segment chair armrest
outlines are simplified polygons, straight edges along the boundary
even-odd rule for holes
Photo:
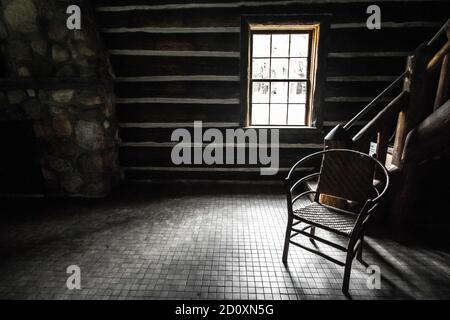
[[[316,194],[316,191],[312,191],[313,190],[309,191],[306,191],[298,195],[293,199],[291,203],[292,205],[298,200],[307,195],[312,194]]]
[[[320,173],[314,173],[300,179],[294,183],[292,187],[287,191],[290,191],[292,195],[292,193],[299,185],[309,180],[320,176]]]

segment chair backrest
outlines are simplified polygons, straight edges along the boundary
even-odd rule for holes
[[[317,190],[317,194],[330,196],[364,204],[368,200],[374,197],[374,191],[373,184],[376,160],[368,155],[358,152],[350,150],[327,150],[323,157]]]

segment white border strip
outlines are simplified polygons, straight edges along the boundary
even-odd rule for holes
[[[180,184],[205,184],[207,183],[216,185],[217,184],[221,184],[246,185],[250,184],[251,185],[280,185],[280,186],[284,185],[284,182],[276,179],[272,180],[261,180],[257,179],[251,180],[237,180],[215,179],[167,179],[157,178],[155,179],[128,179],[124,180],[128,183],[143,184],[171,184],[171,185],[175,183]]]
[[[220,168],[214,167],[120,167],[127,171],[158,171],[181,172],[259,172],[263,167],[251,167],[247,168],[237,167]],[[310,171],[316,169],[312,167],[305,167],[303,168],[298,168],[297,171]],[[279,168],[279,171],[288,171],[292,168]]]
[[[431,28],[438,27],[442,26],[442,23],[431,21],[412,21],[408,22],[382,22],[381,24],[382,28],[420,28],[422,27],[427,28]],[[331,24],[330,27],[332,29],[348,29],[363,28],[367,28],[366,22],[362,22],[360,23],[343,23]]]
[[[327,97],[326,99],[325,97],[325,102],[371,102],[376,97]],[[391,101],[393,98],[384,98],[380,99],[380,103],[381,102]]]
[[[155,50],[141,50],[119,49],[113,49],[108,51],[111,55],[134,56],[156,56],[179,57],[208,57],[231,58],[240,58],[240,52],[212,51],[177,51]],[[367,57],[405,57],[411,54],[410,52],[395,52],[333,52],[328,54],[328,58],[344,58]]]
[[[175,27],[136,27],[134,28],[104,28],[101,30],[105,33],[115,33],[113,34],[122,33],[139,33],[162,34],[178,34],[215,33],[240,33],[240,27],[183,27],[179,28]]]
[[[347,58],[366,57],[406,57],[412,53],[408,52],[333,52],[328,54],[329,59],[330,58]]]
[[[179,76],[153,76],[131,77],[117,77],[113,80],[118,83],[124,83],[147,82],[155,82],[188,81],[212,81],[235,82],[240,82],[240,76],[231,76],[209,75],[181,75]]]
[[[123,128],[189,128],[194,127],[194,122],[168,123],[148,123],[144,122],[142,123],[120,123],[119,126]],[[238,127],[241,125],[237,122],[204,122],[201,127],[218,128],[225,128]]]
[[[398,77],[394,76],[338,76],[336,77],[327,77],[326,80],[328,82],[379,82],[390,82],[396,79]]]
[[[203,75],[180,75],[178,76],[151,76],[129,77],[117,77],[113,80],[117,83],[129,83],[152,82],[175,82],[198,81],[225,82],[240,82],[240,76]],[[370,82],[374,81],[389,82],[394,80],[398,77],[394,76],[340,76],[336,77],[327,77],[326,82]]]
[[[140,50],[118,49],[113,49],[108,51],[112,55],[135,56],[161,56],[184,57],[209,57],[232,58],[240,58],[240,52],[213,51],[177,51],[155,50]]]
[[[154,148],[169,147],[173,147],[181,144],[177,142],[125,142],[121,144],[121,147],[143,147]],[[289,144],[283,143],[285,144],[279,144],[278,147],[288,149],[290,148],[295,149],[323,149],[323,144]],[[240,148],[270,147],[272,145],[262,144],[257,144],[259,145],[251,144],[240,144],[236,143],[236,144],[225,143],[223,144],[212,144],[215,146],[229,148],[233,147]],[[210,146],[211,144],[206,143],[202,143],[200,147]],[[196,146],[199,144],[187,144],[187,146]]]
[[[269,1],[265,2],[259,1],[247,1],[228,3],[197,3],[175,4],[151,5],[139,5],[117,6],[101,6],[96,9],[99,12],[118,12],[142,10],[150,11],[163,10],[195,9],[206,8],[228,8],[251,7],[278,6],[301,4],[326,3],[369,3],[374,2],[371,0],[290,0],[286,1]],[[378,2],[407,2],[404,0],[378,0]],[[422,0],[408,0],[411,2],[426,2]]]
[[[182,98],[116,98],[116,103],[127,104],[153,103],[158,104],[224,104],[226,105],[237,104],[241,103],[239,99],[204,99]]]
[[[345,121],[324,121],[323,124],[323,126],[328,127],[333,127],[340,124],[345,124]],[[364,126],[369,122],[365,121],[359,121],[354,124],[357,126]]]
[[[240,27],[134,27],[132,28],[122,27],[120,28],[103,28],[102,32],[110,34],[135,33],[162,34],[185,34],[228,33],[240,33],[241,31]],[[382,22],[382,28],[432,28],[439,27],[443,24],[433,21],[411,21],[407,22]],[[336,23],[330,25],[330,29],[363,29],[367,28],[366,22],[362,22],[360,23]]]

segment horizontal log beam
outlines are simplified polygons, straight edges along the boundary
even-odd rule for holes
[[[212,8],[229,8],[252,7],[285,6],[299,4],[307,4],[330,3],[346,4],[349,0],[286,0],[284,1],[245,1],[222,3],[195,3],[173,4],[138,5],[127,5],[105,6],[100,6],[95,10],[99,12],[112,12],[135,11],[150,11],[173,10],[199,9]],[[353,3],[371,3],[371,0],[352,0]],[[385,2],[404,2],[404,0],[379,0],[380,3]],[[422,0],[410,0],[410,2],[425,2]]]
[[[241,30],[237,20],[236,23],[236,27],[225,26],[203,27],[128,27],[103,28],[102,33],[139,33],[162,34],[192,34],[199,33],[203,34],[212,33],[240,33]],[[442,26],[440,22],[430,21],[417,21],[393,22],[385,21],[383,24],[383,28],[399,29],[408,28],[433,28]],[[331,29],[367,29],[367,22],[358,22],[356,23],[334,23],[330,25]]]
[[[187,105],[194,104],[228,104],[226,105],[235,104],[239,104],[241,100],[237,99],[206,99],[184,98],[168,98],[160,97],[156,98],[152,97],[143,97],[141,98],[117,98],[115,102],[125,104],[123,103],[136,104],[142,103],[173,104],[183,104]]]
[[[168,56],[160,56],[156,57],[146,56],[121,56],[115,55],[110,57],[114,73],[116,77],[141,77],[153,76],[204,75],[231,76],[239,75],[239,59],[232,59],[217,57],[190,57],[188,60],[182,57]]]
[[[156,57],[160,56],[165,57],[209,57],[232,58],[240,58],[240,52],[214,51],[188,51],[160,50],[142,50],[112,49],[108,51],[111,55],[128,56],[145,56]]]
[[[149,85],[145,83],[119,83],[115,85],[115,90],[116,96],[120,98],[124,97],[143,98],[163,98],[168,97],[172,98],[201,99],[221,99],[225,100],[234,99],[239,99],[240,95],[240,87],[238,82],[192,82],[188,81],[186,82],[160,82]]]

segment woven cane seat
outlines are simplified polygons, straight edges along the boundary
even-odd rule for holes
[[[357,215],[349,213],[345,213],[331,209],[320,204],[315,202],[314,202],[300,209],[295,210],[293,213],[299,220],[302,220],[307,223],[342,235],[349,236],[351,233],[356,223]]]

